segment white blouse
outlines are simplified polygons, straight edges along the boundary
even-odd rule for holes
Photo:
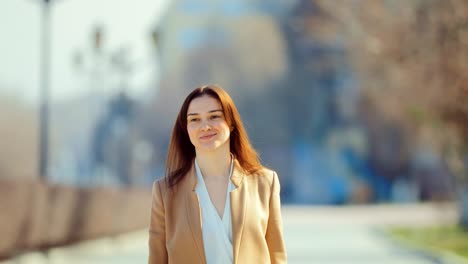
[[[195,158],[195,164],[197,179],[196,192],[199,198],[202,222],[202,232],[204,248],[207,264],[232,264],[233,260],[232,228],[230,207],[230,192],[235,189],[235,187],[230,179],[228,182],[228,188],[226,194],[226,200],[222,219],[220,218],[214,205],[211,200],[209,195],[200,169]],[[231,179],[233,168],[233,160],[231,157],[231,164],[229,178]]]

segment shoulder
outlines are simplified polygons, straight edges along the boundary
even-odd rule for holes
[[[255,178],[255,180],[262,184],[268,185],[270,187],[274,185],[278,181],[278,177],[276,171],[273,170],[266,167],[263,167],[254,173],[249,175],[249,177]]]
[[[252,194],[256,197],[260,197],[261,200],[264,201],[270,200],[272,196],[280,193],[280,185],[276,171],[264,167],[254,173],[249,174],[245,177],[245,181],[249,187],[248,187]]]
[[[168,182],[167,177],[163,177],[156,179],[153,183],[153,196],[156,194],[164,198],[166,198],[166,196],[174,197],[175,196],[179,196],[189,190],[193,184],[193,180],[191,176],[190,178],[190,172],[189,172],[174,186],[170,187]]]
[[[152,190],[153,196],[158,195],[162,197],[166,194],[169,189],[166,178],[164,177],[160,177],[162,178],[156,179],[153,183]]]

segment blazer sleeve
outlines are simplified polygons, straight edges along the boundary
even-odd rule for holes
[[[149,232],[149,264],[164,264],[168,263],[167,257],[167,253],[165,240],[165,213],[163,200],[162,196],[160,183],[156,180],[153,185],[152,192],[152,201],[150,221]]]
[[[280,191],[280,184],[276,172],[273,172],[273,178],[271,187],[271,191],[269,205],[269,216],[267,229],[266,234],[266,239],[269,251],[271,263],[287,263],[287,259],[285,246],[283,238],[283,226],[281,214]]]

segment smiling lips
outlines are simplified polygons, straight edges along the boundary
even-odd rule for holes
[[[215,133],[212,134],[204,135],[199,138],[202,140],[208,140],[212,138],[217,134]]]

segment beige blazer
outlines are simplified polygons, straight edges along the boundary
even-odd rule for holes
[[[283,239],[282,222],[280,207],[280,186],[276,172],[264,168],[261,173],[253,175],[247,175],[236,160],[232,176],[233,184],[237,187],[230,194],[232,222],[233,244],[233,263],[238,264],[287,263],[285,247]],[[158,180],[153,184],[152,205],[149,232],[149,264],[189,264],[206,263],[202,236],[201,215],[198,197],[195,190],[197,182],[194,166],[173,190],[168,189],[163,179]]]

